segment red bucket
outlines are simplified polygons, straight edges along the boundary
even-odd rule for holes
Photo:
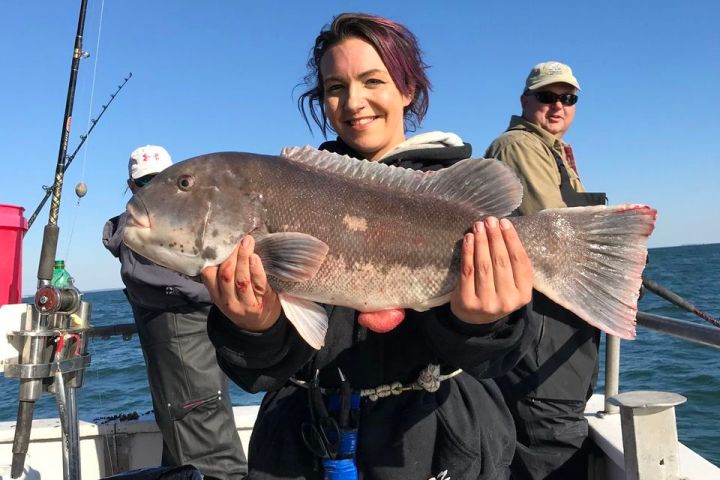
[[[22,239],[28,228],[27,220],[23,217],[24,207],[0,204],[0,305],[21,303],[22,265]]]

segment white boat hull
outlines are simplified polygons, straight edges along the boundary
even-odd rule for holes
[[[161,435],[152,415],[143,416],[136,420],[122,421],[116,420],[103,424],[81,421],[79,426],[81,473],[82,479],[93,480],[130,470],[160,465],[162,445]],[[25,464],[25,476],[23,480],[63,480],[63,468],[60,435],[61,428],[59,418],[33,420],[30,443]],[[0,422],[0,480],[9,480],[12,455],[12,447],[15,430],[15,422]],[[234,407],[235,420],[240,438],[246,451],[259,407],[255,406]]]
[[[81,421],[79,429],[82,479],[97,479],[117,473],[140,468],[158,466],[160,462],[162,441],[152,415],[146,415],[137,420],[125,421],[115,420],[102,425]],[[596,412],[603,409],[603,395],[595,394],[589,402],[586,412],[590,427],[590,436],[605,454],[595,466],[593,480],[625,480],[622,434],[619,415],[596,416]],[[34,420],[31,435],[31,441],[26,461],[25,480],[61,480],[63,470],[60,437],[60,423],[58,419]],[[680,477],[685,480],[720,480],[720,469],[680,443],[679,450]],[[0,422],[0,480],[10,479],[10,464],[15,427],[15,422]],[[243,446],[247,453],[250,436],[258,411],[258,406],[234,407],[235,420]]]

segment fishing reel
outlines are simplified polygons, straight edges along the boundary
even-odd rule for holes
[[[21,379],[20,400],[32,401],[37,400],[43,390],[54,393],[53,385],[56,375],[60,375],[69,386],[78,387],[82,385],[84,370],[90,362],[90,357],[87,352],[87,331],[90,327],[90,303],[81,300],[81,294],[73,287],[60,288],[50,285],[46,285],[37,290],[34,305],[26,305],[26,311],[21,317],[21,328],[17,331],[10,332],[11,341],[18,351],[18,363],[5,366],[5,376]]]
[[[78,478],[79,467],[78,463],[77,406],[76,389],[82,386],[85,370],[90,363],[90,355],[88,351],[88,334],[91,306],[88,302],[82,301],[79,291],[72,286],[59,288],[50,284],[39,288],[35,296],[35,304],[25,304],[25,311],[20,317],[20,330],[10,332],[8,337],[18,352],[18,363],[5,365],[5,376],[19,378],[18,411],[15,435],[13,443],[12,478],[17,478],[22,473],[30,441],[30,433],[35,403],[45,391],[54,395],[59,409],[64,440],[68,453],[68,459],[77,458],[71,462],[73,474],[64,475],[65,479]],[[64,471],[71,467],[67,466],[64,455]]]
[[[80,308],[80,293],[73,287],[58,288],[52,285],[47,285],[38,289],[35,295],[34,302],[36,308],[42,314],[52,314],[59,313],[72,314]]]

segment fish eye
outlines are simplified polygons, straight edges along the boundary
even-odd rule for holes
[[[190,190],[193,186],[195,181],[193,176],[189,175],[181,175],[177,181],[177,185],[180,190],[185,191]]]

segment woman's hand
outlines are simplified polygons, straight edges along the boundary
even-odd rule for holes
[[[228,259],[218,266],[205,268],[201,273],[201,277],[208,291],[213,302],[234,324],[245,330],[258,332],[268,330],[277,322],[281,311],[281,307],[279,299],[268,283],[264,269],[258,255],[253,253],[255,244],[254,238],[246,234]]]
[[[473,233],[466,234],[463,242],[460,263],[460,278],[458,286],[453,293],[450,304],[452,312],[463,321],[474,324],[485,324],[493,322],[509,314],[530,302],[532,296],[533,272],[531,263],[511,222],[505,218],[499,221],[494,217],[488,217],[474,225]]]

